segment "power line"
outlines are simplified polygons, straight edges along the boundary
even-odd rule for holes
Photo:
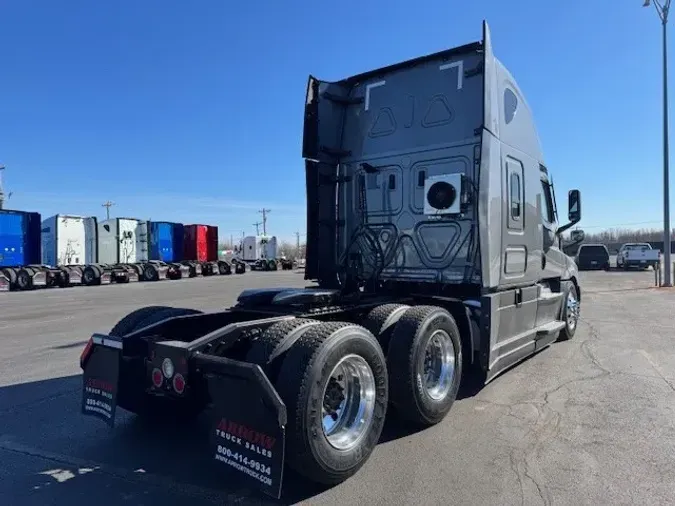
[[[110,207],[111,207],[116,204],[114,203],[109,200],[102,204],[103,205],[101,206],[106,208],[106,219],[109,220],[110,218]]]
[[[598,225],[588,226],[584,225],[578,227],[582,229],[602,228],[606,229],[622,227],[636,226],[640,225],[659,224],[662,222],[660,221],[647,221],[643,222],[626,223],[610,225]]]
[[[271,209],[266,209],[264,208],[259,211],[262,215],[263,223],[262,221],[263,227],[263,235],[267,235],[266,233],[266,229],[267,215],[270,211],[271,213]]]

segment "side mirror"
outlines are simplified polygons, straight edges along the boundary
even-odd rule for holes
[[[569,191],[568,196],[568,219],[570,223],[578,223],[581,219],[581,198],[580,191],[576,189]]]
[[[585,237],[585,233],[584,231],[580,229],[576,229],[571,232],[571,239],[573,243],[577,243],[583,241]]]
[[[564,244],[562,248],[564,252],[568,255],[573,256],[577,253],[579,245],[584,240],[585,236],[585,232],[580,229],[576,229],[571,232],[570,237],[570,242]]]

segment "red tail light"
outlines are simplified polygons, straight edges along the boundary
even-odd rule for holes
[[[152,372],[152,381],[154,386],[158,388],[162,386],[163,380],[163,375],[161,370],[157,368],[154,368]]]
[[[185,386],[185,381],[182,375],[180,374],[176,374],[173,379],[173,387],[176,393],[181,394],[184,392]]]
[[[91,337],[87,342],[80,356],[80,365],[83,370],[91,354],[93,346],[93,341]]]

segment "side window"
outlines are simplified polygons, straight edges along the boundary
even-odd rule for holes
[[[550,186],[546,181],[542,180],[541,182],[542,186],[542,193],[543,197],[542,208],[542,218],[549,223],[553,223],[555,218],[554,217],[554,210],[553,199]]]
[[[519,233],[524,230],[525,212],[525,197],[524,199],[525,189],[524,168],[522,162],[510,156],[506,156],[506,172],[504,181],[505,185],[505,195],[506,205],[504,211],[507,219],[506,224],[507,228]]]
[[[510,177],[510,197],[511,217],[515,220],[519,220],[521,215],[521,209],[522,205],[521,196],[521,183],[520,174],[515,172],[511,172]]]

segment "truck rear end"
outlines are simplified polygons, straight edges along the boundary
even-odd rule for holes
[[[160,420],[190,419],[209,407],[211,452],[213,460],[247,478],[266,493],[275,496],[280,495],[284,456],[284,427],[286,423],[286,409],[270,380],[258,365],[243,360],[249,350],[251,333],[260,334],[274,324],[293,318],[289,316],[268,317],[228,311],[206,314],[193,310],[152,306],[135,311],[123,319],[107,334],[94,334],[81,353],[80,364],[83,371],[82,413],[100,419],[113,428],[118,407],[137,414]],[[176,336],[169,339],[162,337],[169,334]]]

